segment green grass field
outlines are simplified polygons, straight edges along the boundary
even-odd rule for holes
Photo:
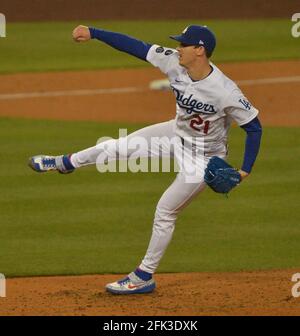
[[[152,220],[156,204],[160,196],[173,179],[175,173],[114,173],[100,174],[95,167],[85,168],[66,176],[55,173],[38,174],[27,168],[27,158],[33,154],[46,153],[57,154],[74,151],[93,145],[99,137],[104,135],[117,136],[118,132],[116,125],[88,122],[37,121],[0,118],[1,133],[0,150],[1,155],[0,176],[1,195],[0,210],[1,238],[0,271],[7,276],[120,272],[127,272],[136,266],[145,253],[152,229]],[[212,271],[231,271],[255,269],[286,268],[299,266],[300,256],[300,215],[298,207],[299,196],[300,128],[265,128],[261,151],[252,176],[226,198],[207,190],[196,199],[181,215],[178,221],[173,240],[159,268],[159,272]],[[244,131],[234,127],[230,135],[230,162],[240,166],[243,153]],[[117,127],[127,127],[131,131],[143,125],[122,125]]]
[[[84,21],[61,23],[7,23],[7,38],[0,39],[0,73],[5,73],[29,71],[49,71],[94,69],[147,66],[146,63],[135,58],[116,51],[109,47],[96,41],[85,44],[74,43],[71,38],[71,31],[79,24],[83,24],[120,32],[134,36],[147,42],[176,47],[176,42],[168,38],[169,35],[180,33],[189,23],[208,25],[215,31],[218,41],[216,50],[212,60],[218,62],[257,60],[266,60],[299,58],[300,52],[299,39],[291,37],[291,28],[293,24],[289,19],[261,20],[242,21],[234,20],[213,20],[199,21],[195,20],[163,21],[152,22],[148,21],[103,21],[99,22],[89,21]]]

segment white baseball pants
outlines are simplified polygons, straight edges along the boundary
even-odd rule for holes
[[[150,157],[154,158],[163,157],[174,157],[179,167],[179,171],[174,181],[162,195],[157,205],[154,219],[152,235],[146,254],[139,267],[143,270],[150,273],[154,273],[172,237],[178,213],[184,208],[205,188],[204,173],[208,160],[203,154],[199,145],[195,146],[189,145],[189,142],[183,142],[181,138],[174,134],[174,126],[175,120],[156,124],[139,130],[123,138],[107,140],[92,147],[76,153],[71,156],[71,163],[77,168],[92,164],[103,164],[110,161],[138,157]],[[139,142],[138,151],[136,146],[128,146]],[[135,141],[142,138],[144,141]]]

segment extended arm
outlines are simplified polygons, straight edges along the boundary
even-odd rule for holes
[[[119,33],[112,32],[100,29],[93,28],[89,28],[85,26],[79,26],[74,29],[73,34],[73,39],[77,42],[83,42],[87,41],[91,39],[97,39],[103,42],[120,51],[125,52],[138,58],[146,61],[146,57],[148,52],[152,45],[139,40],[129,36]]]
[[[245,151],[243,163],[241,170],[239,171],[243,179],[244,178],[245,178],[251,171],[259,151],[260,146],[260,142],[262,134],[262,127],[258,118],[257,117],[245,125],[241,126],[247,133],[245,144]]]

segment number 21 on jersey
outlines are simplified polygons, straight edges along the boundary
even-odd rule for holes
[[[198,127],[204,123],[203,133],[206,134],[208,133],[209,126],[210,122],[209,121],[205,121],[198,115],[196,115],[190,122],[190,127],[197,131],[201,131],[203,129]]]

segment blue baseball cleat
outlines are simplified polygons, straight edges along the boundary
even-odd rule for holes
[[[59,173],[66,174],[73,172],[75,168],[66,167],[65,160],[69,160],[68,156],[64,155],[58,156],[38,155],[30,158],[28,164],[30,168],[39,173],[51,171],[58,171]]]
[[[151,279],[147,281],[145,281],[141,279],[133,272],[132,272],[125,278],[119,281],[112,283],[106,285],[106,290],[111,293],[116,294],[144,294],[153,292],[156,286],[155,283],[154,279]]]

